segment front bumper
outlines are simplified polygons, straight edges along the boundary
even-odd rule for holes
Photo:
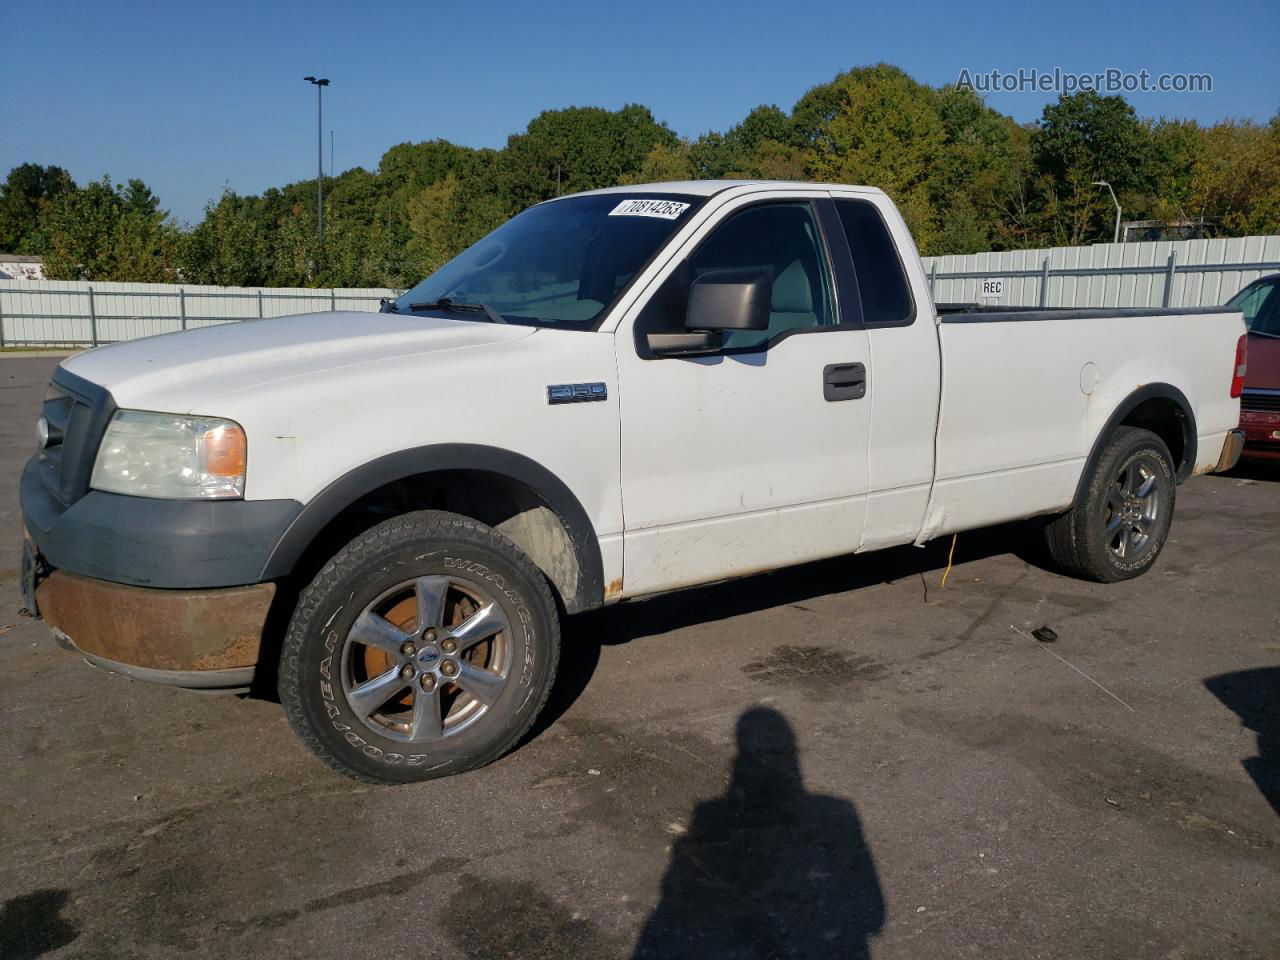
[[[25,534],[22,567],[23,603],[31,614],[48,622],[60,644],[81,653],[90,663],[139,679],[202,690],[238,690],[252,682],[275,584],[263,581],[263,570],[274,546],[301,508],[294,501],[166,501],[89,491],[65,507],[41,479],[38,458],[31,458],[21,480],[20,497]]]
[[[276,588],[272,583],[206,590],[172,590],[129,586],[53,570],[34,587],[34,612],[47,622],[61,644],[82,654],[90,663],[138,679],[203,690],[246,688],[251,683],[259,655],[262,633]]]
[[[49,566],[116,583],[179,589],[202,589],[261,582],[273,550],[302,508],[294,500],[165,500],[89,491],[65,507],[42,480],[37,456],[27,463],[20,482],[22,520],[32,541]]]
[[[293,500],[167,500],[107,493],[91,488],[92,467],[104,432],[117,407],[109,391],[59,367],[43,409],[51,430],[46,444],[27,462],[19,485],[24,538],[22,573],[23,604],[32,615],[47,620],[59,642],[82,653],[90,662],[142,679],[203,689],[239,688],[251,682],[275,588],[266,571],[278,543],[302,510]]]

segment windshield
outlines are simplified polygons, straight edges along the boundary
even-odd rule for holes
[[[1251,285],[1228,301],[1227,305],[1243,311],[1246,326],[1250,333],[1268,337],[1280,337],[1280,280],[1264,280]]]
[[[589,330],[632,279],[692,212],[699,198],[681,195],[612,193],[567,198],[534,206],[505,223],[397,299],[390,309],[400,313],[429,312],[465,320],[498,320],[511,323]]]

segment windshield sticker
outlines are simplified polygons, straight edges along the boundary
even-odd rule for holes
[[[677,219],[690,207],[691,203],[665,200],[647,199],[632,199],[622,201],[610,212],[609,216],[636,216],[653,217],[671,220]]]

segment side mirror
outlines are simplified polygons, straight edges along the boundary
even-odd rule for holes
[[[649,350],[656,356],[692,356],[718,352],[723,346],[723,337],[720,331],[684,331],[680,332],[661,333],[655,332],[647,334],[646,340]]]
[[[765,330],[769,326],[772,291],[771,271],[733,268],[706,271],[694,279],[690,287],[686,312],[685,326],[688,331]]]

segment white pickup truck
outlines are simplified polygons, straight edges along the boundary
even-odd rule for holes
[[[1066,572],[1107,582],[1137,576],[1153,564],[1169,533],[1177,481],[1235,464],[1246,329],[1238,310],[936,311],[907,226],[883,192],[865,187],[738,181],[654,184],[597,191],[551,200],[524,211],[377,313],[330,312],[219,326],[104,347],[67,359],[54,374],[22,486],[26,606],[90,662],[137,678],[213,690],[274,681],[294,730],[321,758],[345,774],[380,783],[419,780],[469,769],[501,756],[527,731],[545,702],[560,658],[560,617],[634,597],[837,555],[913,543],[995,523],[1044,514],[1051,553]]]

